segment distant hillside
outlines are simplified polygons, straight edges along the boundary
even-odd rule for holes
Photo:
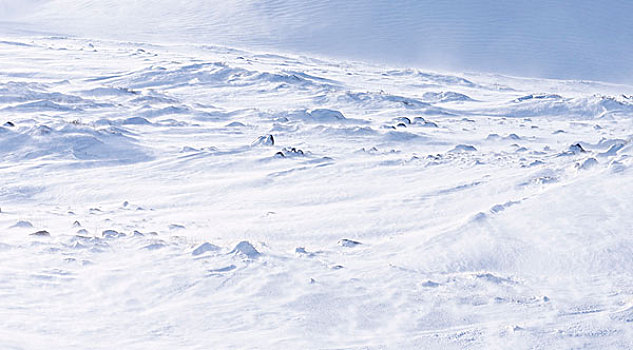
[[[540,0],[530,1],[497,1],[361,0],[180,0],[135,0],[0,0],[0,19],[26,22],[38,28],[61,33],[131,40],[183,41],[286,51],[390,63],[422,66],[434,69],[495,72],[515,75],[633,82],[633,27],[630,20],[633,9],[633,1],[619,0],[598,2],[585,0],[571,1]]]

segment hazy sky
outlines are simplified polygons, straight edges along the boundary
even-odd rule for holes
[[[131,40],[176,41],[255,47],[259,49],[276,50],[408,65],[423,68],[506,73],[516,75],[633,82],[633,1],[625,0],[603,1],[557,1],[553,0],[509,1],[349,0],[71,0],[0,0],[0,20],[29,22],[32,28],[60,33]]]

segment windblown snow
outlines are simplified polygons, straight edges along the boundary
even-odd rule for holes
[[[134,40],[156,43],[181,42],[218,45],[315,56],[332,57],[454,71],[490,72],[523,76],[566,79],[588,79],[633,84],[633,28],[631,21],[633,2],[629,0],[530,0],[456,0],[446,1],[422,0],[265,0],[0,0],[0,31],[7,31],[27,28],[35,32],[129,41]]]
[[[263,348],[359,349],[628,348],[633,347],[633,216],[633,87],[603,83],[512,78],[481,74],[449,74],[289,55],[267,54],[212,46],[162,45],[43,36],[10,36],[0,41],[0,349],[156,349]]]

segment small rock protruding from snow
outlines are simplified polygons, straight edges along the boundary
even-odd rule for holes
[[[191,252],[193,256],[197,256],[203,254],[207,252],[217,251],[221,248],[208,242],[204,242]]]
[[[82,226],[79,221],[77,221],[77,220],[73,222],[73,227],[80,227]]]
[[[273,156],[277,158],[282,158],[298,156],[304,156],[305,154],[303,150],[295,148],[296,147],[287,147],[278,152]]]
[[[421,123],[419,124],[424,124],[426,122],[425,118],[421,117],[414,117],[413,122],[414,124]]]
[[[398,124],[400,123],[404,124],[409,125],[411,124],[411,120],[407,117],[398,117],[393,119],[393,122]]]
[[[296,147],[293,147],[289,148],[284,148],[283,152],[295,155],[304,155],[304,151],[300,149],[294,148]]]
[[[50,236],[50,233],[48,231],[44,230],[41,230],[30,234],[31,236],[48,237]]]
[[[352,240],[350,239],[342,239],[338,241],[338,245],[348,248],[355,247],[362,244],[361,242]]]
[[[308,251],[303,247],[299,247],[295,249],[295,252],[297,255],[309,257],[314,257],[315,255],[316,254]]]
[[[432,127],[437,128],[438,126],[438,124],[434,122],[426,120],[425,118],[421,117],[414,117],[413,122],[411,123],[424,127]]]
[[[430,121],[425,121],[421,126],[425,127],[438,128],[438,124],[434,122]]]
[[[10,121],[6,121],[8,122],[5,122],[3,126],[8,127],[13,127],[16,125],[12,122]]]
[[[251,147],[264,146],[272,146],[276,143],[275,142],[273,135],[269,134],[267,135],[258,137],[258,138],[251,143]]]
[[[586,153],[586,151],[582,146],[580,143],[575,143],[570,146],[568,150],[570,153],[575,154]]]
[[[251,243],[247,241],[240,241],[230,253],[231,254],[241,255],[246,257],[250,259],[255,259],[259,257],[261,255]]]
[[[431,288],[435,288],[439,286],[440,284],[436,282],[434,282],[430,280],[427,281],[422,283],[423,288],[424,287]]]

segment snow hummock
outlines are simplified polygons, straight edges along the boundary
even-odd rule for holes
[[[257,250],[250,242],[246,241],[240,241],[230,253],[232,253],[238,255],[243,256],[250,259],[254,259],[260,256],[261,255]]]
[[[205,253],[211,251],[217,251],[221,249],[221,248],[208,242],[204,242],[192,251],[192,256],[197,256]]]

